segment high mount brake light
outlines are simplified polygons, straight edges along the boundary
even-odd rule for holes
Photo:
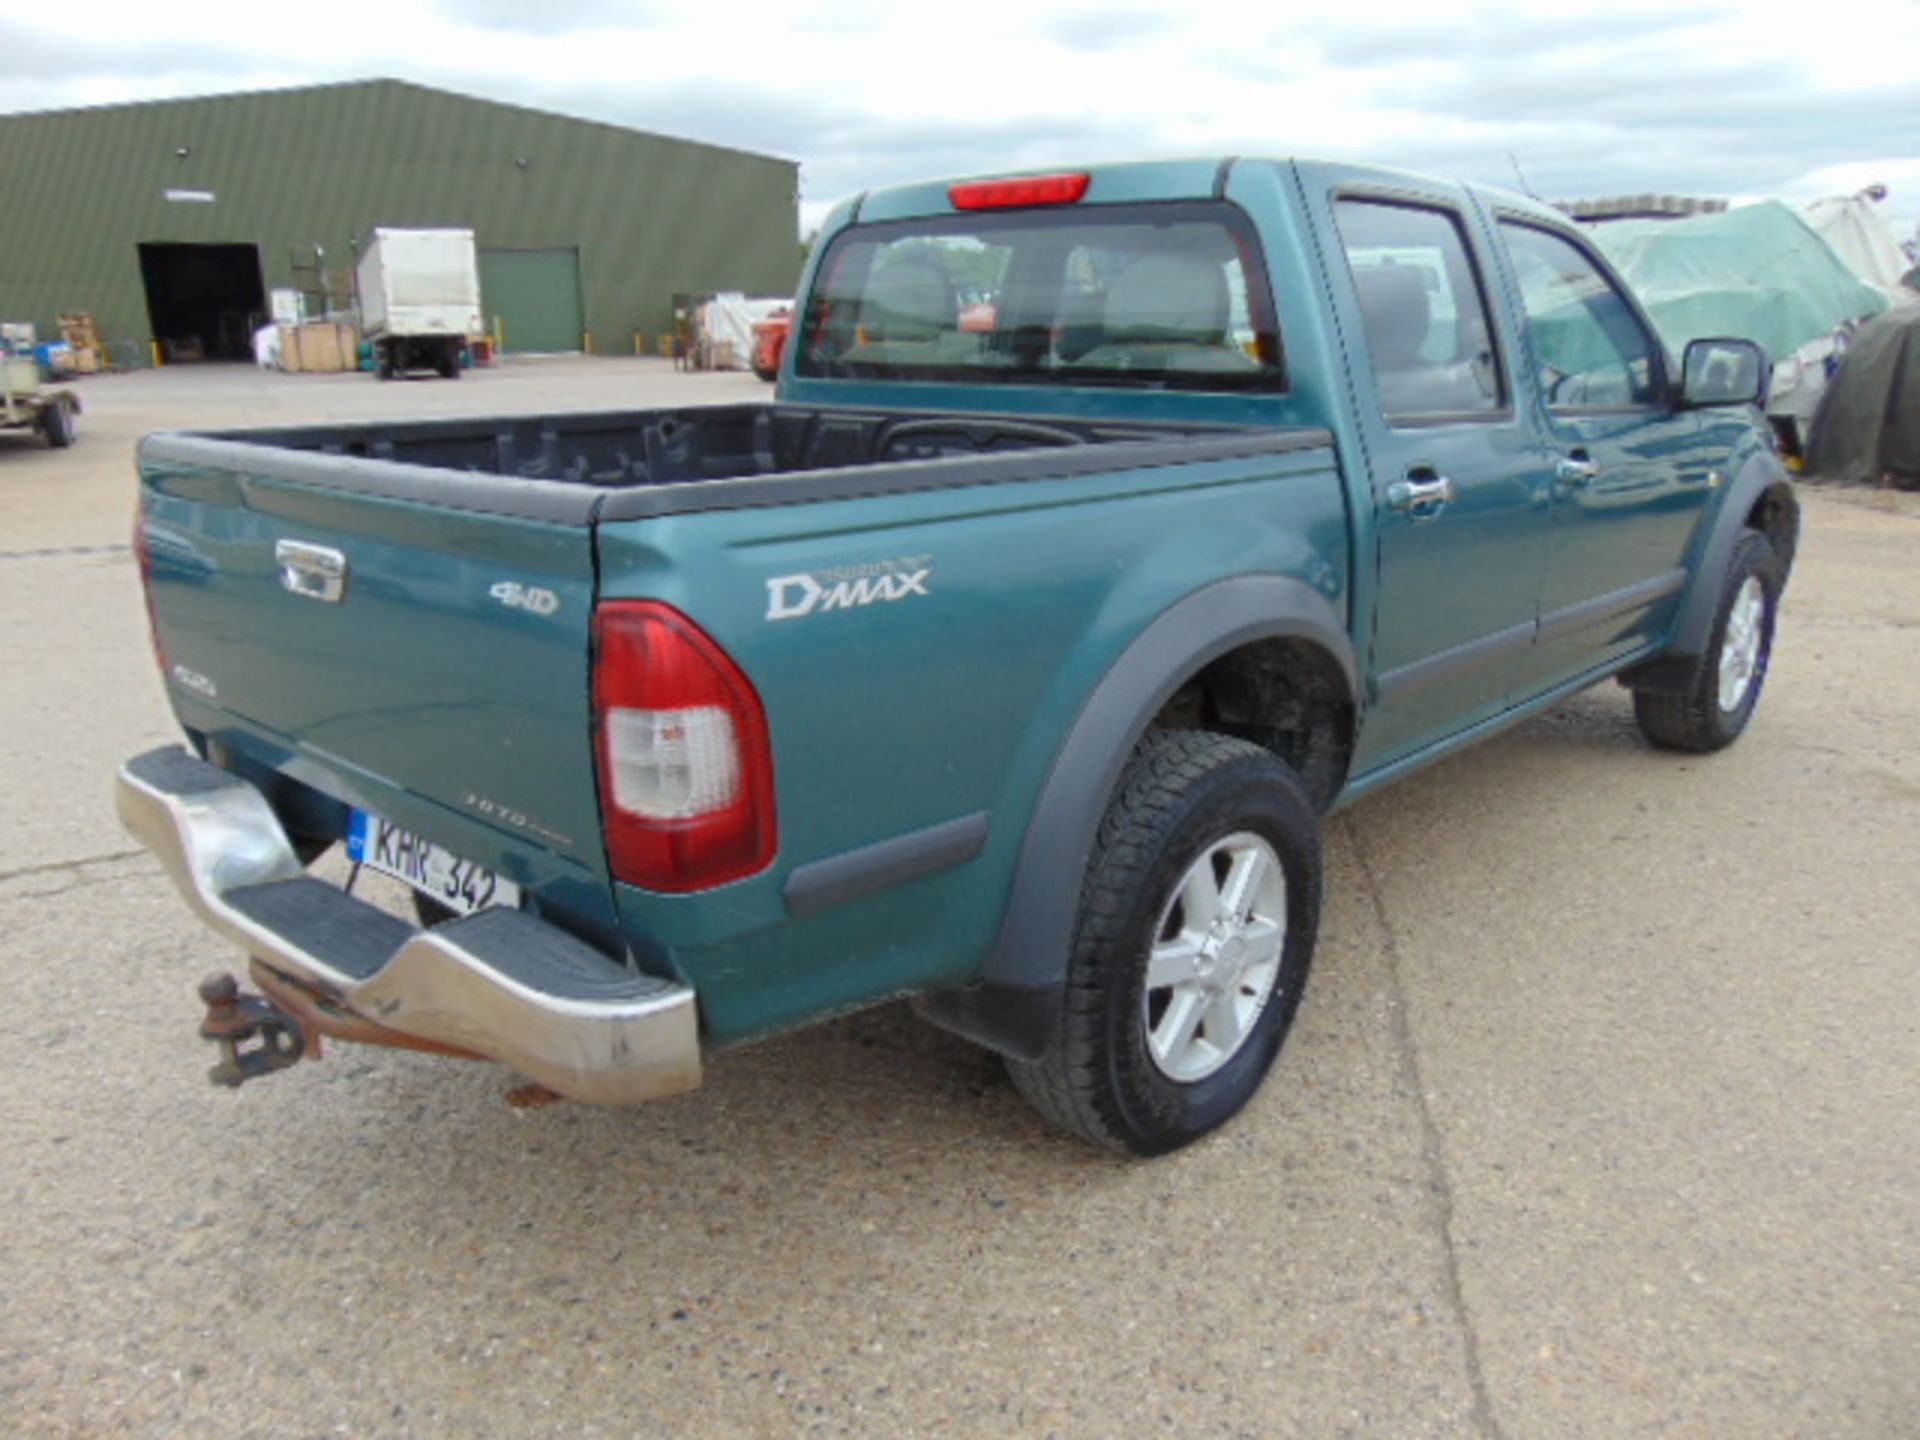
[[[778,846],[770,746],[763,707],[750,682],[720,647],[682,613],[658,601],[620,600],[603,602],[595,612],[593,685],[601,806],[610,863],[616,879],[653,891],[680,893],[710,888],[756,873],[770,864]]]
[[[963,182],[949,186],[949,201],[958,210],[972,210],[1025,207],[1076,203],[1085,196],[1091,177],[1085,173],[1064,173],[1052,175]]]

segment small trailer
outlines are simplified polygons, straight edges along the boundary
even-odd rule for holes
[[[449,379],[458,379],[468,339],[481,333],[482,323],[476,250],[472,230],[376,228],[360,255],[357,266],[362,332],[372,346],[376,375],[384,380],[411,370],[432,370]]]
[[[0,341],[0,430],[33,428],[38,430],[52,448],[65,448],[72,445],[76,437],[76,417],[82,408],[79,399],[72,391],[42,387],[38,362],[31,353],[17,354]]]

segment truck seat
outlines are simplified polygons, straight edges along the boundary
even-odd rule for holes
[[[1105,302],[1101,340],[1078,358],[1078,367],[1199,373],[1244,372],[1259,368],[1256,362],[1231,344],[1228,335],[1230,304],[1225,274],[1219,260],[1201,255],[1162,253],[1143,257],[1122,271],[1109,286]]]
[[[958,294],[948,273],[929,260],[902,259],[886,265],[877,271],[863,304],[860,325],[870,342],[930,342],[958,328]]]
[[[1431,336],[1432,313],[1427,290],[1427,271],[1410,264],[1377,264],[1358,267],[1353,271],[1382,408],[1387,415],[1467,412],[1488,410],[1496,397],[1469,360],[1435,361],[1424,353]]]

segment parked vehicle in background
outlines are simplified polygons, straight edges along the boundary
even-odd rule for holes
[[[484,331],[474,234],[470,229],[375,228],[362,251],[356,267],[363,338],[372,345],[376,375],[383,380],[411,371],[431,370],[448,379],[459,379],[467,342]]]
[[[770,382],[776,380],[794,315],[789,305],[752,324],[753,341],[752,370],[758,378]]]
[[[82,408],[78,396],[68,389],[49,389],[42,384],[39,364],[30,339],[23,348],[0,335],[0,429],[36,429],[54,449],[72,446],[77,435],[76,419]]]
[[[1766,362],[1749,341],[1697,339],[1675,367],[1640,306],[1564,215],[1518,195],[1340,164],[1233,159],[900,186],[840,206],[815,246],[774,404],[151,436],[142,444],[140,546],[160,665],[187,741],[130,760],[119,775],[120,812],[211,927],[245,949],[259,996],[221,979],[204,991],[230,1083],[296,1062],[320,1033],[489,1056],[580,1100],[644,1100],[696,1085],[708,1052],[902,995],[937,1023],[1002,1053],[1023,1095],[1065,1131],[1135,1155],[1173,1150],[1228,1120],[1268,1074],[1304,991],[1321,909],[1322,815],[1590,685],[1618,677],[1650,742],[1702,753],[1733,743],[1759,704],[1799,511],[1758,409]],[[305,872],[334,843],[420,895],[417,927]]]

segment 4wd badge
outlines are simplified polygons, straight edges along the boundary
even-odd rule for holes
[[[928,597],[932,565],[929,557],[922,556],[835,568],[767,579],[768,598],[767,621],[779,621],[803,618],[816,614],[902,600],[913,596]]]

